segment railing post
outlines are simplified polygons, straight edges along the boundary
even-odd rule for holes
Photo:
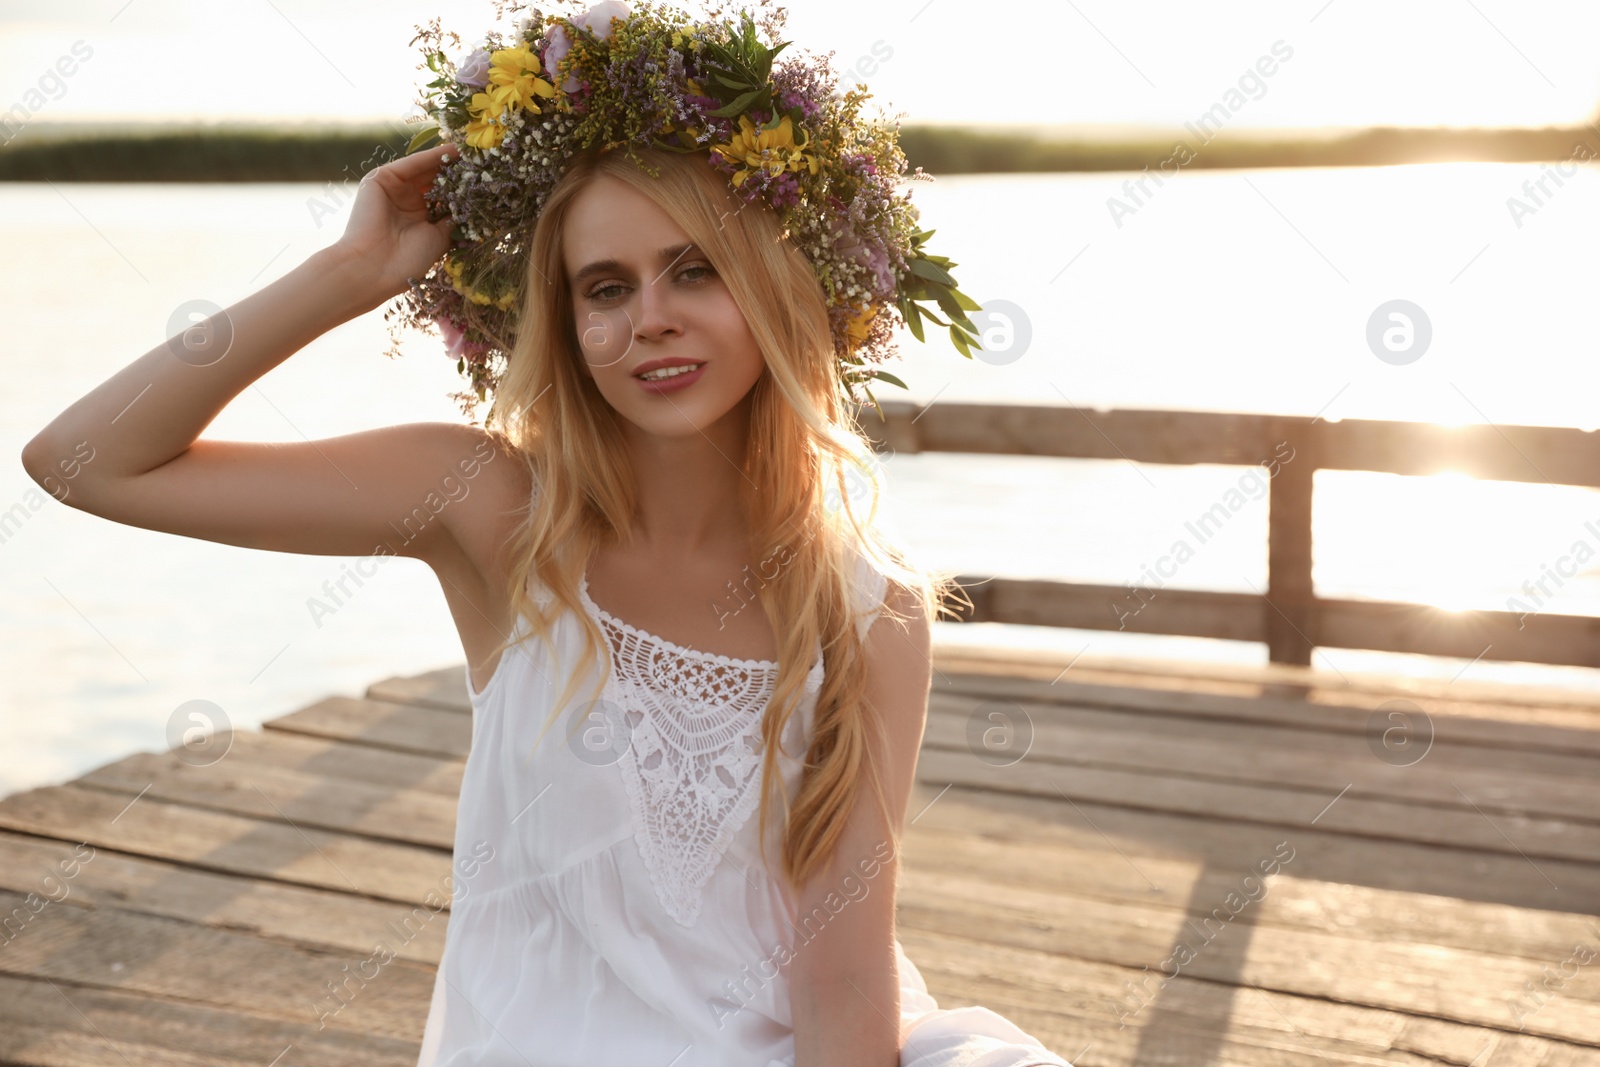
[[[1270,663],[1308,666],[1317,631],[1317,609],[1312,585],[1312,522],[1314,474],[1319,463],[1318,422],[1297,416],[1271,420],[1271,440],[1266,443],[1269,455],[1279,466],[1271,477],[1269,494],[1268,583],[1263,609]],[[1281,447],[1284,441],[1294,452]]]

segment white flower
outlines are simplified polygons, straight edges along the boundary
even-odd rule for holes
[[[611,22],[613,18],[625,21],[631,16],[629,5],[621,0],[603,0],[590,6],[588,11],[572,19],[573,24],[587,28],[601,40],[608,40],[611,30]]]

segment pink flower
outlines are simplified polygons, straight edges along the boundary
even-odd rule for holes
[[[631,14],[628,4],[615,0],[603,0],[592,5],[586,12],[573,17],[570,21],[574,27],[588,29],[601,41],[607,40],[610,36],[612,18],[626,20]],[[549,32],[543,60],[544,68],[553,82],[559,75],[558,64],[569,54],[572,42],[565,26],[558,22]],[[561,90],[570,95],[578,90],[579,84],[575,77],[569,76],[561,82]]]
[[[435,320],[440,332],[441,336],[445,342],[448,357],[453,360],[459,360],[462,356],[466,341],[465,334],[449,317],[440,317]]]

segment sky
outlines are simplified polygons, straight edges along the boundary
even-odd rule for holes
[[[939,0],[798,0],[790,5],[785,37],[814,54],[833,52],[834,69],[869,86],[877,103],[907,123],[956,123],[1006,126],[1179,127],[1240,90],[1233,128],[1340,127],[1371,125],[1548,125],[1590,121],[1600,101],[1600,5],[1590,0],[1258,0],[1200,4],[1187,0],[1031,0],[998,5]],[[45,100],[30,120],[149,119],[182,121],[299,120],[347,123],[404,119],[424,78],[411,42],[417,24],[435,15],[468,40],[494,23],[493,0],[0,0],[0,109],[9,109],[38,88]],[[52,73],[62,56],[75,71],[58,79]]]

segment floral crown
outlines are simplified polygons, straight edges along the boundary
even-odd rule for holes
[[[789,43],[763,44],[749,10],[740,10],[737,26],[717,13],[702,23],[669,6],[606,0],[570,17],[530,9],[511,37],[495,32],[457,64],[446,57],[438,19],[418,30],[427,68],[437,75],[420,101],[430,121],[411,141],[407,153],[423,149],[436,137],[457,147],[426,195],[431,217],[454,219],[450,249],[401,299],[399,324],[422,328],[434,323],[473,391],[453,394],[467,411],[497,385],[514,339],[533,224],[570,161],[586,149],[646,146],[683,153],[703,152],[745,205],[764,199],[813,268],[825,297],[842,392],[853,401],[876,378],[905,389],[905,384],[876,365],[893,353],[897,319],[923,342],[922,316],[945,328],[963,357],[978,347],[978,331],[966,314],[981,306],[957,289],[949,259],[923,250],[931,231],[918,229],[918,209],[896,190],[907,164],[897,142],[898,122],[863,115],[864,85],[840,93],[827,57],[782,56]],[[764,35],[775,41],[786,11],[756,0]],[[950,322],[919,305],[934,302]],[[932,181],[919,167],[908,178]]]

